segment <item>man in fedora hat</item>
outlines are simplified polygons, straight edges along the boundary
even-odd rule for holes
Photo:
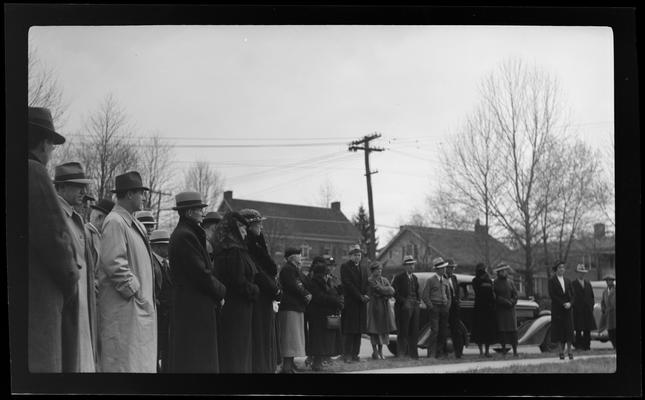
[[[502,354],[506,354],[508,350],[506,345],[510,343],[512,347],[514,356],[518,356],[517,351],[518,338],[517,335],[517,322],[515,308],[518,298],[518,294],[512,279],[508,279],[508,273],[511,269],[510,265],[504,262],[500,262],[494,270],[497,276],[493,283],[494,295],[495,293],[497,325],[500,342],[502,346]]]
[[[68,339],[74,338],[77,354],[75,366],[69,368],[74,372],[95,372],[96,326],[96,306],[94,269],[89,240],[87,240],[83,217],[74,209],[82,204],[87,188],[92,181],[85,176],[81,163],[76,162],[69,162],[56,167],[54,183],[58,196],[59,203],[63,211],[68,228],[72,235],[72,241],[74,252],[74,264],[79,270],[78,290],[76,300],[69,303],[64,312],[65,317],[75,320],[68,326],[72,329],[66,335]]]
[[[455,356],[457,358],[461,358],[463,353],[463,349],[465,342],[465,337],[466,333],[463,329],[460,314],[459,282],[457,278],[454,274],[454,271],[457,267],[457,263],[451,259],[446,259],[447,264],[445,275],[447,279],[451,299],[448,317],[449,330],[453,345]]]
[[[615,278],[613,274],[608,274],[602,279],[606,281],[607,287],[603,292],[601,302],[601,321],[603,321],[608,331],[609,338],[615,351],[616,347],[616,319]]]
[[[222,220],[222,215],[215,211],[211,211],[213,212],[209,212],[205,215],[201,225],[205,231],[206,235],[206,243],[207,249],[212,261],[212,256],[214,245],[214,235],[215,229],[220,221]]]
[[[100,250],[102,233],[102,228],[105,217],[108,215],[114,206],[114,202],[110,199],[104,198],[97,203],[90,206],[89,221],[85,223],[86,237],[89,242],[89,247],[91,251],[92,264],[94,271],[95,286],[94,287],[95,293],[98,294],[98,272],[100,257]]]
[[[148,237],[155,229],[157,224],[155,220],[152,212],[148,210],[142,210],[141,211],[137,211],[134,215],[137,220],[145,227]]]
[[[51,114],[48,109],[28,107],[28,233],[28,339],[27,343],[28,361],[28,368],[31,373],[62,373],[64,360],[75,358],[74,347],[63,346],[63,307],[65,300],[75,298],[78,287],[79,271],[74,260],[72,238],[51,180],[46,169],[55,145],[64,143],[65,139],[54,130]]]
[[[157,361],[158,372],[168,372],[168,349],[169,321],[170,309],[172,305],[172,280],[168,256],[170,237],[169,233],[164,230],[156,230],[150,233],[150,244],[152,249],[154,274],[155,278],[155,297],[157,309],[158,338],[157,340],[158,344]]]
[[[593,315],[593,309],[595,301],[593,289],[589,280],[585,279],[586,274],[590,271],[586,269],[584,264],[577,264],[576,269],[577,278],[572,282],[572,286],[574,299],[572,306],[573,310],[574,328],[575,334],[574,347],[579,350],[590,350],[590,341],[591,343],[590,331],[596,329],[595,319]]]
[[[428,311],[431,328],[427,349],[427,357],[431,357],[433,353],[435,358],[443,357],[447,355],[447,338],[449,334],[449,313],[451,301],[451,296],[449,284],[449,279],[445,275],[445,269],[450,264],[441,257],[433,258],[433,264],[435,275],[428,279],[423,290],[422,299]]]
[[[341,330],[344,336],[344,361],[347,363],[360,361],[359,355],[361,340],[361,334],[367,332],[367,303],[370,297],[367,295],[368,287],[368,275],[367,268],[360,264],[362,253],[359,245],[353,245],[349,251],[349,260],[341,265],[340,273],[344,294],[345,303],[341,316]]]
[[[191,191],[178,193],[175,197],[176,205],[173,209],[179,214],[179,221],[171,235],[169,245],[169,262],[171,266],[172,282],[173,304],[170,310],[170,332],[168,372],[177,373],[216,373],[220,372],[218,340],[219,332],[218,326],[217,307],[226,294],[226,287],[215,277],[211,260],[206,248],[206,233],[200,225],[203,221],[205,204],[200,193]]]
[[[145,229],[133,216],[133,212],[141,210],[149,189],[143,185],[140,174],[134,170],[115,177],[115,190],[117,203],[105,219],[103,224],[100,255],[98,305],[99,313],[100,354],[99,358],[101,372],[130,372],[155,373],[157,369],[157,325],[154,295],[154,276],[151,251]]]
[[[417,278],[413,273],[416,265],[416,261],[412,255],[405,255],[403,263],[404,271],[396,275],[393,280],[392,285],[395,291],[395,310],[396,324],[398,328],[397,341],[397,351],[399,357],[408,356],[414,359],[418,359],[418,349],[417,345],[418,339],[420,298],[419,297],[419,286]]]

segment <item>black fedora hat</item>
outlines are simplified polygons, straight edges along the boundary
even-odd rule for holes
[[[141,175],[136,171],[130,171],[115,177],[115,189],[112,190],[112,192],[121,192],[131,190],[149,190],[149,188],[145,187],[142,182]]]
[[[46,108],[36,107],[28,107],[28,120],[29,134],[30,136],[35,135],[50,138],[54,144],[59,145],[64,143],[66,139],[54,130],[53,119],[50,110]]]
[[[96,205],[92,205],[90,206],[92,209],[96,209],[105,213],[106,215],[110,213],[113,208],[115,204],[112,200],[106,198],[102,198]]]

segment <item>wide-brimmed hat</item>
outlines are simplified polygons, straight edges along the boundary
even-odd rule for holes
[[[136,171],[130,171],[115,177],[115,189],[112,190],[112,192],[122,192],[130,190],[145,190],[149,191],[149,188],[143,185],[141,175]]]
[[[89,194],[85,194],[83,198],[83,202],[87,201],[96,202],[96,198],[92,196],[94,195]]]
[[[188,191],[186,192],[181,192],[175,196],[176,206],[172,208],[175,210],[190,208],[201,208],[209,206],[203,202],[201,194],[198,192]]]
[[[434,269],[437,269],[444,268],[449,264],[441,257],[437,257],[432,261]]]
[[[372,271],[381,267],[382,267],[382,265],[381,263],[377,261],[373,261],[369,266],[369,270]]]
[[[141,210],[143,211],[136,211],[134,215],[136,219],[140,222],[145,225],[156,225],[156,222],[153,215],[151,211],[145,210]]]
[[[576,268],[576,272],[584,273],[588,273],[590,271],[586,269],[584,264],[577,264]]]
[[[301,254],[301,249],[290,247],[285,250],[285,254],[284,256],[285,258],[289,258],[292,255],[297,254]]]
[[[406,255],[405,257],[404,255],[403,265],[405,265],[416,264],[417,262],[412,255]]]
[[[102,198],[97,204],[89,206],[94,209],[96,209],[105,213],[106,215],[110,213],[113,208],[115,204],[112,200],[106,198]]]
[[[509,264],[501,262],[503,263],[499,263],[493,270],[495,273],[499,272],[503,270],[510,270],[511,268]]]
[[[77,162],[68,162],[55,167],[55,172],[54,183],[61,184],[67,183],[85,185],[91,184],[92,180],[87,178],[84,172],[81,164]]]
[[[213,223],[219,223],[222,219],[222,215],[215,211],[211,211],[213,212],[208,212],[204,217],[202,224]]]
[[[170,239],[170,236],[167,230],[156,230],[150,233],[150,243],[153,244],[168,244]]]
[[[446,266],[451,267],[454,269],[456,268],[458,264],[452,259],[448,259],[445,261],[449,264]]]
[[[59,145],[64,143],[66,139],[60,134],[55,131],[53,123],[53,119],[50,110],[46,108],[34,107],[28,107],[28,132],[29,136],[39,136],[51,139],[54,144]]]
[[[611,274],[606,274],[603,278],[603,280],[616,280],[615,276],[614,275],[610,273]]]
[[[352,245],[351,247],[350,245],[349,254],[351,255],[357,253],[361,253],[361,250],[360,245]]]
[[[257,210],[253,209],[243,209],[239,211],[240,215],[247,219],[249,225],[253,223],[260,222],[265,220],[268,218],[263,217]]]
[[[332,266],[336,265],[336,262],[334,257],[330,256],[325,258],[328,265]]]

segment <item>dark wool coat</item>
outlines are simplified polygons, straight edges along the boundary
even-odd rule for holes
[[[518,298],[517,292],[513,281],[507,278],[498,277],[493,283],[496,305],[497,327],[498,332],[517,332],[517,324],[515,308]]]
[[[43,163],[30,153],[28,163],[28,293],[28,370],[33,373],[48,373],[63,372],[63,359],[75,358],[73,343],[63,344],[63,308],[65,301],[75,299],[78,288],[79,271],[74,259],[71,237],[50,178]],[[70,326],[71,331],[76,327]]]
[[[281,269],[279,273],[279,282],[282,289],[282,296],[279,309],[281,311],[288,311],[305,312],[307,304],[306,296],[310,294],[305,285],[307,279],[297,267],[297,266],[288,261]]]
[[[564,303],[569,302],[573,305],[575,301],[571,281],[565,277],[564,282],[565,289],[564,292],[555,274],[548,280],[548,292],[551,299],[551,338],[552,342],[573,342],[573,315],[572,308],[568,309],[564,309]]]
[[[169,251],[172,279],[172,299],[173,305],[170,311],[170,338],[168,372],[177,373],[216,373],[220,370],[218,353],[218,329],[216,307],[227,292],[225,286],[215,278],[205,244],[205,232],[196,222],[187,218],[181,217],[170,238]]]
[[[395,308],[398,309],[408,306],[407,301],[410,295],[420,301],[419,294],[419,286],[417,277],[413,274],[411,275],[412,279],[411,283],[407,273],[407,272],[403,271],[396,275],[393,280],[392,285],[395,291],[394,295],[396,300]]]
[[[310,281],[309,286],[312,295],[312,299],[308,306],[309,340],[309,351],[312,356],[332,356],[338,354],[336,343],[337,335],[338,330],[327,329],[327,316],[337,314],[340,310],[342,306],[341,300],[336,290],[327,284],[327,283],[321,276],[315,275]]]
[[[257,268],[240,233],[233,213],[227,213],[216,227],[215,236],[215,246],[213,254],[217,275],[227,288],[225,302],[221,312],[220,349],[220,369],[222,373],[253,373],[253,308],[259,294],[259,287],[254,283]]]
[[[260,289],[258,298],[253,307],[253,315],[252,320],[253,328],[252,332],[253,350],[253,373],[273,373],[277,364],[277,344],[275,314],[273,310],[273,301],[279,299],[279,291],[276,280],[277,267],[270,255],[263,235],[256,235],[249,231],[246,241],[251,256],[258,270],[254,282]]]
[[[172,279],[170,267],[168,261],[160,256],[153,252],[153,266],[155,278],[155,297],[157,308],[158,342],[157,340],[158,350],[158,360],[162,360],[162,368],[161,372],[168,372],[168,360],[170,311],[172,307]]]
[[[350,260],[341,265],[340,273],[344,296],[344,307],[341,317],[342,334],[358,334],[366,332],[367,313],[367,308],[366,303],[362,303],[361,296],[367,294],[368,286],[368,277],[367,268],[362,265],[356,265]]]
[[[584,280],[584,287],[577,279],[572,282],[573,295],[575,299],[573,305],[574,329],[577,331],[582,331],[586,330],[591,331],[596,329],[595,319],[593,315],[593,309],[595,301],[592,286],[588,280]]]
[[[472,322],[471,340],[476,343],[481,344],[494,344],[497,340],[497,327],[495,307],[495,298],[493,288],[493,284],[490,277],[486,274],[474,277],[472,283],[475,295]]]

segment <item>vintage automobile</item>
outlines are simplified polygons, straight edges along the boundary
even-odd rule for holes
[[[526,332],[527,336],[524,344],[534,344],[539,345],[541,351],[546,352],[553,351],[558,347],[557,343],[552,343],[550,339],[551,313],[547,310],[543,310]],[[602,319],[601,304],[602,294],[607,286],[605,281],[591,281],[595,301],[593,313],[597,328],[596,330],[590,333],[591,339],[603,342],[607,342],[609,339],[605,321]]]
[[[460,316],[462,324],[461,330],[464,334],[463,342],[468,345],[469,341],[469,337],[472,325],[472,316],[474,305],[474,291],[472,284],[473,275],[461,274],[455,274],[459,283],[459,294],[461,302],[460,312]],[[531,300],[519,299],[516,306],[516,314],[518,326],[518,342],[520,345],[525,344],[533,344],[533,340],[531,327],[539,318],[539,306],[535,301]],[[419,332],[429,329],[428,314],[425,304],[422,301],[419,319]],[[421,292],[425,286],[427,280],[436,274],[433,272],[415,272],[419,285],[419,297],[421,297]],[[391,332],[389,339],[388,349],[392,354],[397,355],[397,349],[396,332]],[[448,349],[452,352],[452,341],[450,337],[448,340]],[[420,348],[425,348],[425,342],[418,343]]]

